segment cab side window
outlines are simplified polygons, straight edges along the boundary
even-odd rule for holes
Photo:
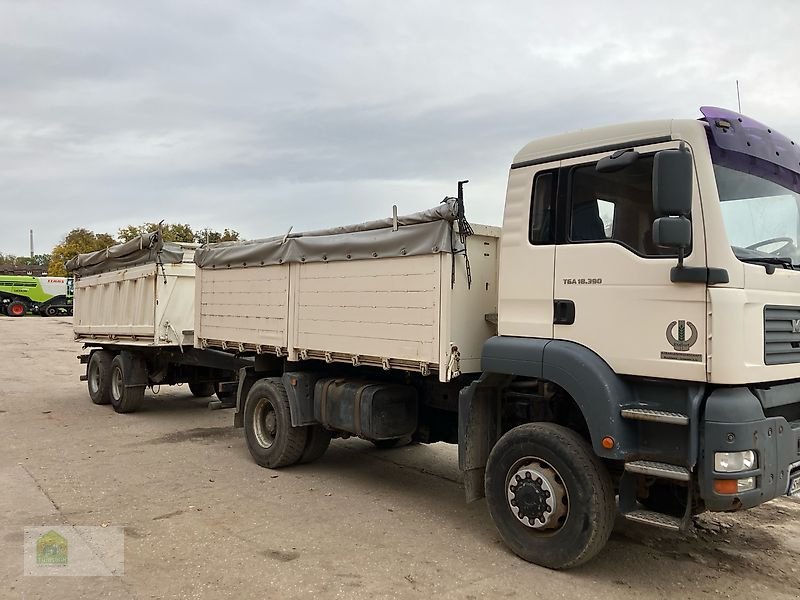
[[[545,171],[537,174],[533,181],[529,230],[529,240],[531,244],[542,245],[555,243],[555,211],[558,171]]]
[[[652,196],[653,155],[640,157],[635,163],[619,171],[611,173],[596,172],[595,164],[577,166],[571,169],[569,177],[569,211],[567,224],[569,242],[586,242],[609,241],[619,243],[641,256],[674,256],[674,249],[658,247],[652,240],[652,224],[656,216],[653,210]]]

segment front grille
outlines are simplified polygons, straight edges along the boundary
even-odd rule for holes
[[[764,309],[764,360],[766,365],[800,363],[800,307],[767,305]]]

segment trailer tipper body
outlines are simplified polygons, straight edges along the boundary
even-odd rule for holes
[[[67,268],[75,274],[75,309],[73,327],[75,340],[91,351],[80,358],[87,366],[86,378],[90,396],[96,404],[110,404],[118,412],[131,412],[139,408],[147,387],[187,383],[196,396],[207,397],[217,393],[221,401],[231,397],[235,386],[226,392],[224,382],[233,382],[238,369],[250,361],[219,352],[195,352],[193,331],[195,286],[194,245],[164,243],[159,232],[152,232],[125,243],[92,253],[79,255],[67,263]]]

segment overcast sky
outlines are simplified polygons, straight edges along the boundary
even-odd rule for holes
[[[795,139],[800,137],[800,3],[795,0],[748,2],[552,2],[387,1],[243,2],[0,0],[0,252],[27,254],[29,227],[35,230],[37,252],[47,252],[73,227],[114,234],[125,224],[163,220],[219,229],[231,227],[250,238],[353,222],[390,215],[392,203],[403,213],[430,207],[455,191],[455,181],[467,178],[467,214],[471,221],[500,224],[508,165],[521,146],[539,136],[615,122],[655,118],[696,118],[703,104],[736,108],[735,79],[742,83],[742,111]]]

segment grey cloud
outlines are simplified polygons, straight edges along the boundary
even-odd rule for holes
[[[790,135],[800,136],[796,58],[800,48],[793,30],[800,8],[795,2],[772,2],[755,10],[750,2],[727,2],[723,13],[716,5],[685,2],[546,3],[382,2],[231,2],[209,7],[175,0],[167,2],[107,3],[1,2],[0,41],[0,185],[6,234],[0,240],[0,251],[25,253],[28,227],[36,228],[39,251],[49,250],[70,228],[81,226],[112,233],[125,223],[165,219],[203,226],[238,228],[246,237],[259,237],[289,228],[304,229],[385,216],[395,202],[407,212],[424,208],[453,193],[456,179],[470,178],[468,209],[474,220],[500,224],[507,166],[518,148],[535,137],[612,122],[667,117],[695,117],[700,104],[735,106],[735,78],[742,80],[744,111]]]

